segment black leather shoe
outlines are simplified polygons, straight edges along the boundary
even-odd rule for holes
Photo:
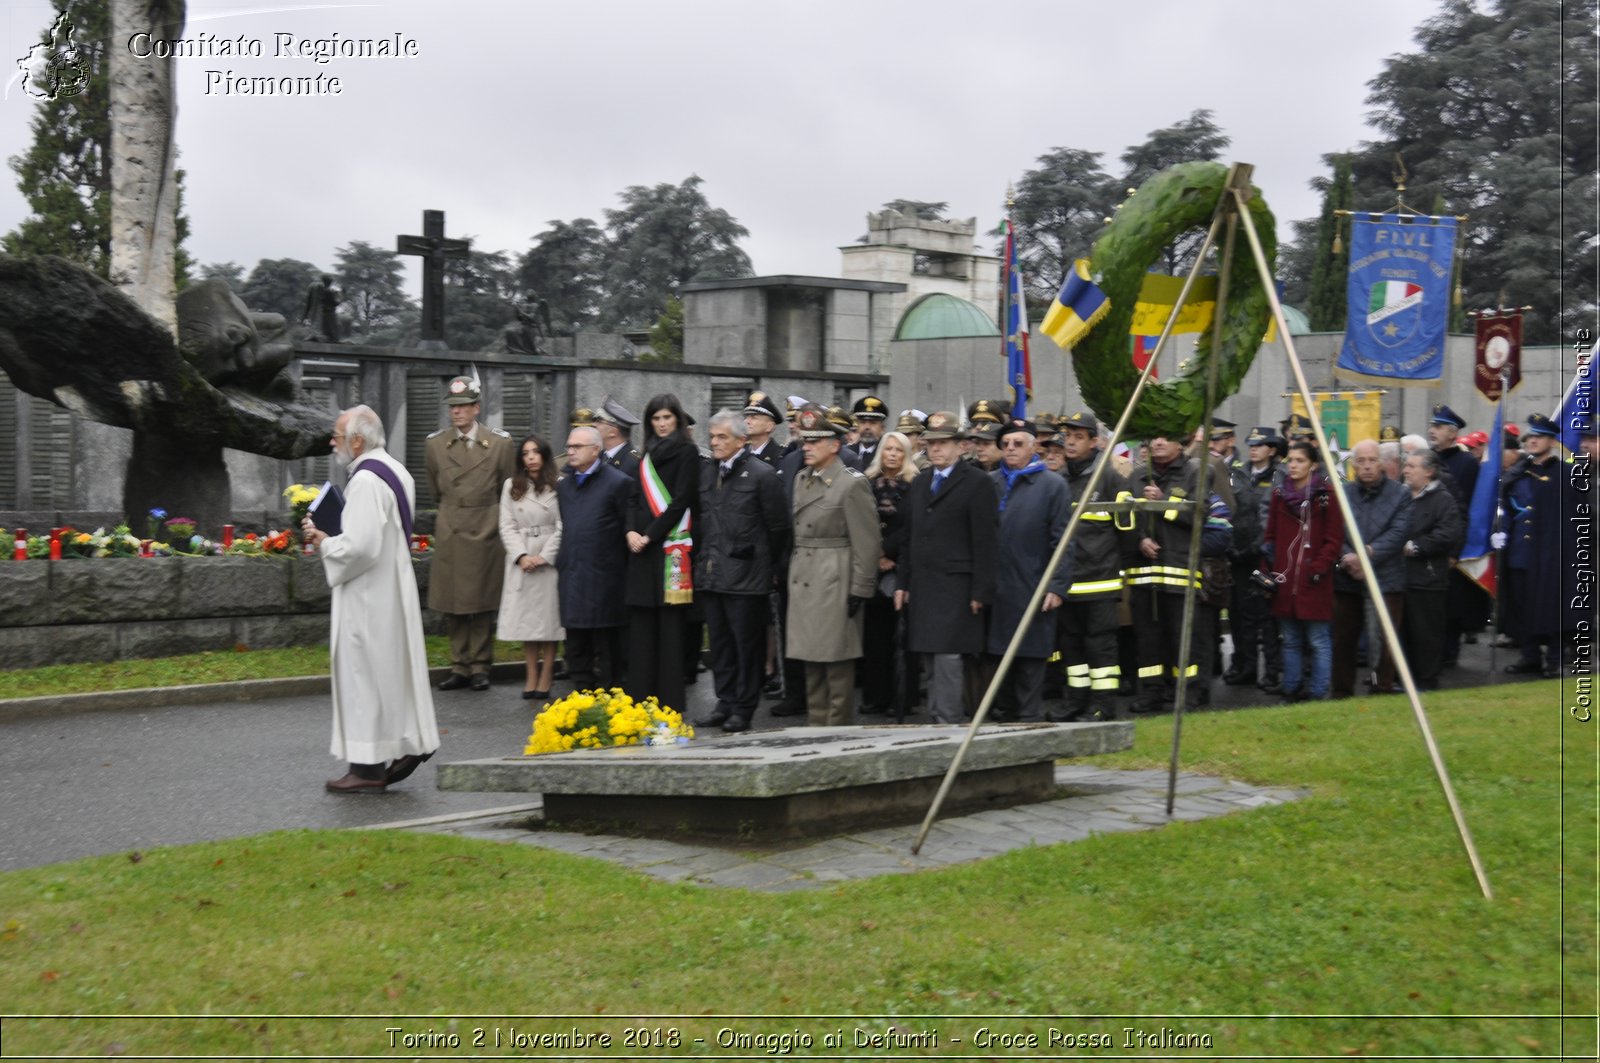
[[[804,715],[807,711],[805,703],[781,702],[769,710],[771,715],[775,717],[784,717]]]
[[[489,676],[485,673],[476,673],[471,676],[469,681],[471,689],[475,691],[485,691],[490,689],[490,681]]]
[[[749,724],[745,717],[736,715],[728,717],[721,725],[721,730],[725,733],[737,733],[749,730]]]
[[[385,789],[388,782],[384,779],[367,779],[350,772],[338,779],[328,780],[325,784],[325,790],[334,793],[382,793]]]
[[[445,691],[463,689],[469,686],[470,681],[467,676],[455,673],[453,673],[439,684],[438,689]]]
[[[721,726],[730,718],[728,714],[724,712],[713,712],[693,720],[694,726],[708,728]]]
[[[1546,670],[1541,662],[1520,660],[1504,667],[1504,673],[1509,675],[1530,674],[1543,674]]]
[[[769,698],[780,698],[783,693],[783,681],[781,675],[776,675],[765,678],[760,694]]]
[[[393,784],[408,778],[423,763],[432,758],[432,753],[417,755],[406,755],[399,758],[390,763],[384,777],[384,784]]]
[[[1230,670],[1223,675],[1223,680],[1226,685],[1235,686],[1255,684],[1257,680],[1257,673],[1253,671],[1234,671]]]

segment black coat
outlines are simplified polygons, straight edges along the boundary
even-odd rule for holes
[[[776,474],[758,457],[742,451],[733,461],[731,471],[718,487],[719,464],[712,460],[701,469],[699,507],[694,524],[694,582],[697,591],[743,595],[764,595],[775,589],[774,580],[778,564],[787,556],[792,534],[792,516]]]
[[[920,653],[983,653],[985,644],[985,616],[971,614],[970,601],[991,605],[994,599],[998,527],[997,497],[986,475],[973,464],[957,461],[937,497],[930,494],[934,469],[924,470],[911,485],[903,507],[904,546],[897,564],[898,587],[911,595],[907,606],[907,650]]]
[[[1453,561],[1464,542],[1465,526],[1454,499],[1441,482],[1418,497],[1413,497],[1411,508],[1407,542],[1416,552],[1406,551],[1406,590],[1411,591],[1445,591]]]
[[[1017,479],[999,517],[998,560],[995,600],[989,627],[987,652],[998,655],[1005,652],[1070,518],[1070,493],[1064,478],[1044,470]],[[1018,657],[1047,658],[1055,651],[1056,615],[1054,611],[1036,615],[1018,649]],[[1070,560],[1066,556],[1051,575],[1046,589],[1066,600],[1072,580]],[[1003,471],[988,473],[997,494],[1005,490]]]
[[[562,625],[571,629],[619,627],[627,621],[623,595],[628,556],[625,538],[630,498],[637,490],[624,474],[599,460],[580,488],[576,474],[569,469],[559,480],[556,487],[563,528],[563,543],[555,564]]]
[[[1577,530],[1587,522],[1580,507],[1582,493],[1573,487],[1573,465],[1554,457],[1537,465],[1524,456],[1506,473],[1502,487],[1507,539],[1502,557],[1505,567],[1500,578],[1508,582],[1506,626],[1509,632],[1523,638],[1551,637],[1578,629],[1578,622],[1593,610],[1583,607],[1585,583],[1580,577],[1581,566],[1574,563]]]
[[[694,444],[682,438],[659,441],[648,455],[672,500],[660,516],[652,514],[638,482],[629,497],[627,528],[645,535],[651,542],[639,553],[628,552],[625,599],[628,606],[650,608],[664,605],[665,569],[664,541],[686,511],[690,511],[692,535],[700,481],[701,457]]]

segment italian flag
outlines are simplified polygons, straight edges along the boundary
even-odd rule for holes
[[[1368,315],[1369,321],[1380,320],[1397,312],[1415,305],[1422,300],[1422,289],[1419,285],[1397,281],[1385,281],[1373,285],[1370,292]]]

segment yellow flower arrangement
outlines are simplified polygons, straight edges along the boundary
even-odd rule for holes
[[[687,742],[695,732],[674,709],[660,705],[653,696],[637,702],[618,687],[577,691],[548,705],[534,720],[532,732],[524,749],[525,755],[562,752],[578,748],[599,748],[616,745],[657,745]]]
[[[320,488],[294,483],[282,492],[289,504],[292,520],[292,527],[297,529],[305,518],[311,504],[319,496]]]

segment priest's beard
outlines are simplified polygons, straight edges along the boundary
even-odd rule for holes
[[[333,456],[340,467],[345,468],[349,466],[354,459],[354,455],[349,448],[348,442],[342,442],[335,445],[333,452]]]

